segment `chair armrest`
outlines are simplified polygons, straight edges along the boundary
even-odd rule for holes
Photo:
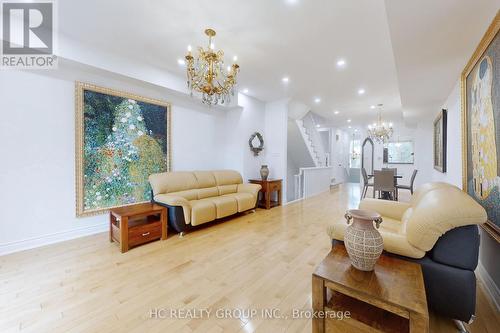
[[[184,209],[183,210],[185,221],[186,224],[190,224],[191,212],[191,206],[189,201],[183,197],[174,195],[163,194],[159,194],[155,196],[154,197],[154,201],[171,206],[180,206]]]
[[[361,201],[359,207],[361,209],[371,210],[375,211],[384,216],[397,220],[401,220],[406,210],[412,206],[407,203],[405,203],[394,201],[366,198]]]
[[[261,189],[261,185],[257,184],[252,184],[248,183],[246,184],[238,184],[237,191],[238,192],[250,193],[251,194],[256,197],[257,196],[260,189]]]

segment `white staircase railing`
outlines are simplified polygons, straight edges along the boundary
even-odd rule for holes
[[[328,191],[332,182],[332,177],[333,167],[312,167],[310,168],[299,168],[299,174],[294,175],[294,184],[295,188],[294,195],[294,200],[306,198],[313,196],[322,192]]]

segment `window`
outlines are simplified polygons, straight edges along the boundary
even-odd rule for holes
[[[400,141],[398,142],[389,142],[384,145],[384,163],[393,164],[414,164],[414,149],[412,141]]]

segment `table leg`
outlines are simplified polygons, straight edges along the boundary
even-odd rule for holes
[[[314,275],[312,277],[312,311],[324,311],[324,308],[326,300],[326,289],[324,284],[324,280]],[[312,320],[312,333],[324,333],[325,327],[324,323],[324,319],[318,318],[318,316],[314,316]]]
[[[112,213],[110,211],[109,220],[109,237],[110,242],[113,242],[112,231],[112,225],[114,221],[114,217]]]
[[[271,197],[271,193],[268,191],[266,191],[265,194],[265,203],[266,209],[270,209],[271,204],[270,203]]]
[[[167,229],[168,227],[167,222],[166,209],[164,209],[161,213],[161,218],[160,216],[162,227],[162,235],[161,239],[164,240],[168,239],[167,238]]]
[[[129,248],[128,245],[128,217],[121,217],[120,222],[120,239],[121,251],[122,253],[127,252]]]
[[[410,312],[409,324],[410,328],[410,333],[429,333],[429,318],[421,314],[414,313]]]
[[[278,197],[278,205],[281,206],[282,202],[282,195],[281,188],[277,191]]]

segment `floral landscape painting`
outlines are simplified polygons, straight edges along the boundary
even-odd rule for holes
[[[169,135],[170,120],[168,103],[144,98],[86,84],[78,83],[77,92],[77,215],[81,216],[104,211],[110,208],[142,202],[150,201],[150,188],[147,177],[153,173],[163,172],[169,169],[170,144]]]

